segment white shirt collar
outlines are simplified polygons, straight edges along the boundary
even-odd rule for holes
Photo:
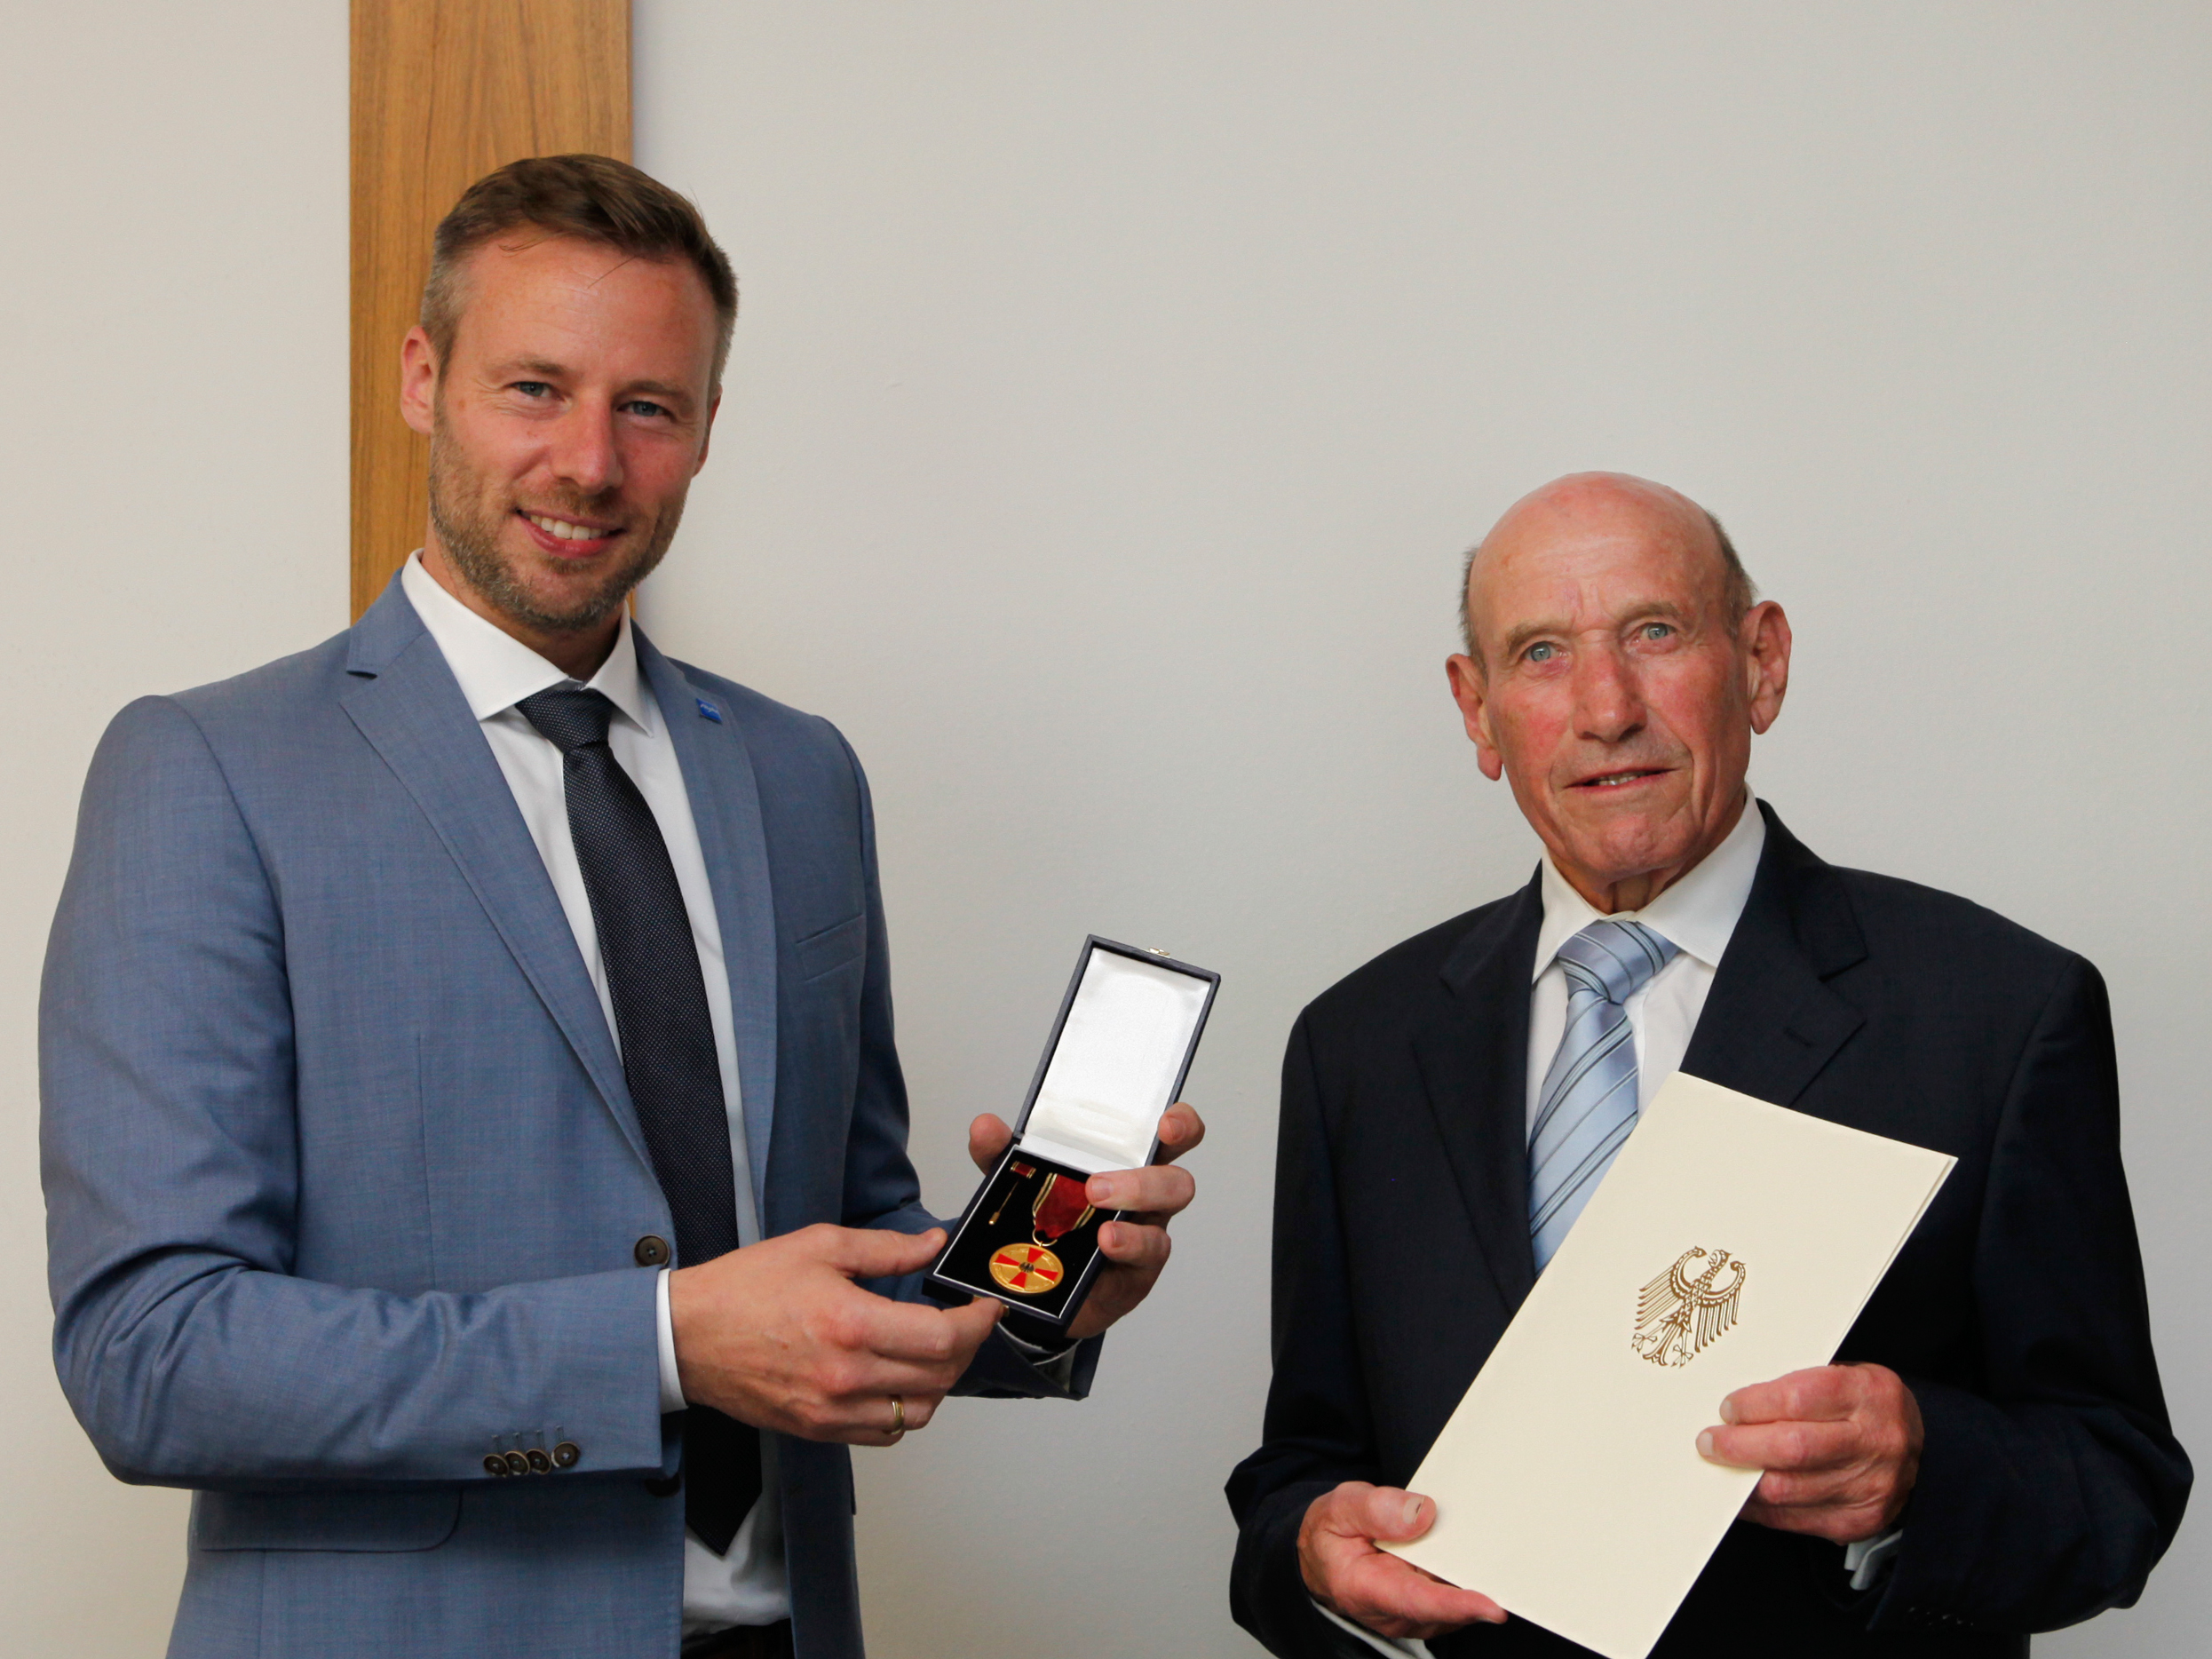
[[[439,583],[424,567],[419,549],[404,564],[400,577],[405,595],[441,652],[473,714],[480,722],[491,719],[538,691],[581,683],[465,605]],[[640,676],[628,607],[623,607],[615,646],[588,687],[607,695],[622,715],[648,735],[659,734],[658,710]]]
[[[1755,799],[1748,799],[1737,823],[1719,845],[1640,911],[1616,912],[1613,919],[1638,919],[1709,968],[1717,968],[1748,897],[1765,839],[1764,819]],[[1604,917],[1566,880],[1547,854],[1540,869],[1543,912],[1531,980],[1548,970],[1559,947],[1590,924]]]

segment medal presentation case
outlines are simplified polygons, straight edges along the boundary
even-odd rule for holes
[[[1014,1131],[1014,1139],[971,1200],[924,1283],[927,1294],[955,1305],[979,1295],[998,1299],[1015,1311],[1009,1328],[1028,1337],[1058,1338],[1079,1310],[1101,1265],[1098,1229],[1122,1212],[1095,1211],[1084,1195],[1090,1174],[1147,1165],[1157,1156],[1159,1117],[1178,1099],[1220,980],[1217,972],[1094,935],[1086,941]]]

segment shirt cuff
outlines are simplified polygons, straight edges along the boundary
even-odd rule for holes
[[[1073,1367],[1080,1345],[1071,1340],[1064,1345],[1055,1348],[1030,1342],[1010,1332],[1002,1326],[995,1327],[996,1334],[1003,1338],[1045,1380],[1064,1392],[1071,1390]]]
[[[676,1353],[670,1306],[669,1280],[671,1269],[664,1267],[659,1271],[656,1290],[656,1315],[660,1408],[662,1414],[686,1409],[687,1404],[681,1387]]]
[[[1853,1592],[1865,1592],[1878,1583],[1891,1564],[1900,1545],[1904,1532],[1902,1528],[1895,1528],[1875,1538],[1844,1544],[1844,1569],[1851,1574],[1850,1587]]]
[[[1344,1617],[1314,1599],[1312,1606],[1323,1617],[1359,1639],[1375,1651],[1393,1659],[1431,1659],[1431,1653],[1424,1641],[1415,1639],[1395,1639],[1384,1637]]]

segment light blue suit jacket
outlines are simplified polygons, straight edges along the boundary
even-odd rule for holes
[[[681,1444],[658,1408],[654,1273],[632,1258],[641,1235],[674,1236],[600,1006],[554,891],[495,758],[440,655],[394,582],[359,625],[319,647],[228,681],[124,709],[94,758],[44,977],[41,1031],[43,1141],[59,1373],[81,1423],[120,1479],[197,1488],[172,1659],[353,1655],[537,1659],[673,1655],[678,1644],[683,1501],[665,1493]],[[755,1193],[767,1234],[825,1221],[916,1232],[932,1226],[908,1161],[868,791],[854,757],[830,725],[662,656],[638,634],[640,665],[678,747],[725,941]],[[797,1652],[805,1659],[860,1655],[850,1464],[844,1448],[782,1438],[778,1446]],[[1035,1395],[1054,1391],[996,1340],[963,1380],[963,1392]],[[567,1441],[582,1451],[573,1470],[493,1480],[486,1455]],[[1085,1391],[1096,1344],[1079,1357],[1073,1393]]]

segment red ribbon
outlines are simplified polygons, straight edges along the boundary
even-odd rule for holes
[[[1035,1235],[1048,1242],[1056,1240],[1076,1226],[1090,1207],[1083,1183],[1056,1174],[1051,1178],[1051,1183],[1035,1211]]]

